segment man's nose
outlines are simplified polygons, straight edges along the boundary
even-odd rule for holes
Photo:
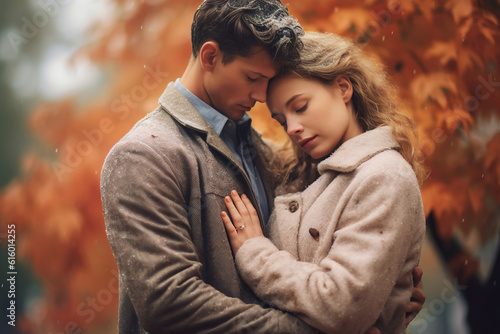
[[[257,86],[255,88],[252,92],[251,94],[251,98],[261,103],[265,103],[266,101],[267,85],[267,81],[264,83],[260,84]]]

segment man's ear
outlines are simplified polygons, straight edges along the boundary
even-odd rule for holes
[[[339,75],[341,76],[336,77],[335,82],[336,84],[340,89],[341,94],[344,101],[344,103],[348,103],[351,99],[353,94],[353,87],[351,82],[349,78],[343,75]]]
[[[201,47],[199,53],[199,57],[202,68],[207,72],[211,72],[215,66],[220,56],[222,56],[218,43],[214,41],[206,41]]]

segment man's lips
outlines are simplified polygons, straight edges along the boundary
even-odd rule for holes
[[[250,106],[247,106],[240,104],[241,107],[246,110],[250,110],[253,106],[254,105]]]
[[[302,147],[304,147],[314,139],[316,138],[316,136],[312,136],[310,137],[309,137],[299,140],[298,144]]]

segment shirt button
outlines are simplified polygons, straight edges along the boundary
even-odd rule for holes
[[[297,211],[299,207],[299,206],[298,202],[294,200],[289,203],[289,211],[293,213]]]

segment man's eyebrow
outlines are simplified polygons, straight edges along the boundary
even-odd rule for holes
[[[251,69],[250,73],[251,72],[260,76],[264,78],[269,79],[269,77],[264,75],[265,74],[263,74],[259,72],[253,71]]]

